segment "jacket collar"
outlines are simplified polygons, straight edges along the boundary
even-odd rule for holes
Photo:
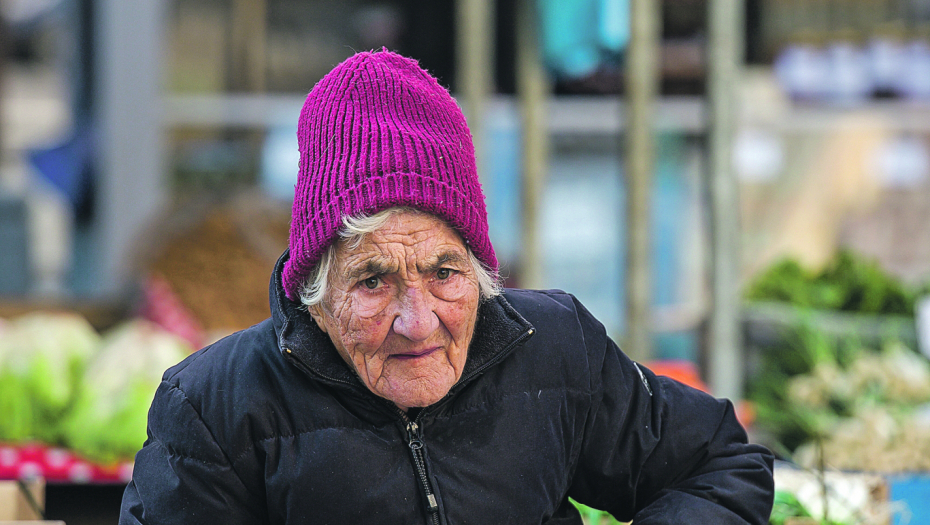
[[[339,355],[328,336],[316,324],[301,304],[287,299],[282,284],[283,265],[289,256],[289,250],[285,250],[276,264],[270,283],[270,302],[272,317],[280,351],[293,357],[311,374],[328,382],[360,387],[367,390],[356,375]],[[455,390],[503,358],[535,331],[532,325],[521,316],[502,295],[480,304],[473,338],[470,345],[464,371],[459,382],[452,390]]]

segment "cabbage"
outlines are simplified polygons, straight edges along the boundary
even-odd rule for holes
[[[14,442],[34,439],[54,443],[60,440],[59,422],[72,404],[86,364],[99,346],[99,335],[81,315],[70,313],[32,313],[2,324],[0,342],[0,440]]]
[[[13,443],[25,441],[32,437],[34,425],[34,412],[27,393],[21,380],[6,369],[0,368],[0,443],[4,442]]]
[[[31,434],[33,426],[31,404],[26,402],[28,398],[21,379],[14,375],[6,364],[4,341],[11,337],[9,324],[0,319],[0,442],[18,442],[27,439]]]
[[[105,463],[131,458],[141,447],[146,438],[146,421],[149,408],[164,371],[185,358],[192,350],[188,342],[147,321],[135,319],[123,323],[104,335],[102,347],[87,367],[81,389],[65,423],[66,441],[70,448],[90,459]]]

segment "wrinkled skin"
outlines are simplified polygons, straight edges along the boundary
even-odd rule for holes
[[[356,249],[351,250],[339,241],[329,289],[321,304],[310,309],[313,320],[326,332],[345,361],[352,366],[363,383],[374,393],[393,402],[402,409],[428,406],[440,400],[461,377],[477,316],[479,297],[479,287],[461,237],[442,220],[425,213],[403,212],[391,216],[382,228],[366,237]]]

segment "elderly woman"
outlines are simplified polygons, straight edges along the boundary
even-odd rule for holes
[[[327,524],[581,524],[581,518],[569,498],[639,524],[767,524],[773,496],[772,457],[764,448],[749,443],[729,404],[655,374],[628,359],[606,334],[602,325],[569,293],[500,289],[470,135],[461,112],[446,90],[412,60],[386,51],[353,55],[322,79],[309,94],[298,121],[300,164],[288,251],[280,258],[271,278],[271,319],[202,349],[166,373],[150,410],[148,440],[136,458],[134,474],[124,496],[120,523]]]

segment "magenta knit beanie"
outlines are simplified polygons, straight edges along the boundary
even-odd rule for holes
[[[476,169],[473,143],[462,112],[448,92],[413,60],[384,50],[359,53],[341,63],[319,81],[306,98],[298,123],[300,165],[293,206],[289,244],[290,256],[284,265],[282,283],[288,298],[297,302],[301,285],[327,248],[335,239],[345,216],[361,213],[372,214],[394,206],[408,206],[431,213],[443,219],[456,229],[478,259],[495,273],[498,269],[498,263],[489,239],[486,208]]]

